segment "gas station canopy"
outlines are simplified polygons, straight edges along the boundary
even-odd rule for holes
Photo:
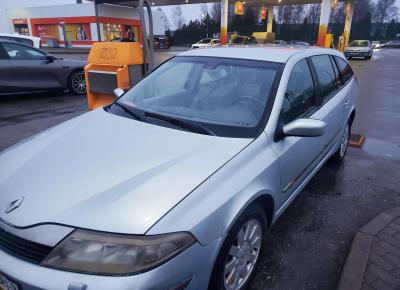
[[[257,7],[265,5],[279,6],[284,5],[297,5],[302,4],[321,3],[323,0],[246,0],[246,6],[255,6]],[[195,4],[206,3],[219,2],[221,1],[209,0],[151,0],[150,3],[154,6],[182,5],[189,4]],[[132,7],[138,7],[138,1],[126,0],[128,1],[118,0],[89,0],[98,4],[109,4],[125,6]],[[229,0],[229,2],[233,4],[237,0]]]

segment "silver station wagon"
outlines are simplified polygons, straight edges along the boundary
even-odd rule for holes
[[[352,71],[343,54],[333,50],[319,48],[261,47],[225,47],[187,51],[164,63],[112,104],[77,117],[25,140],[3,151],[0,156],[0,286],[6,289],[66,289],[70,290],[133,289],[203,289],[234,290],[245,289],[254,274],[264,244],[267,231],[324,163],[331,157],[340,162],[346,155],[351,126],[355,116],[355,99],[357,84]]]

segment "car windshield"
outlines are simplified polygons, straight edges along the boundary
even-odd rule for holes
[[[200,44],[206,44],[211,42],[213,40],[210,38],[206,38],[208,39],[203,39],[198,42]]]
[[[365,40],[356,40],[352,41],[349,45],[351,47],[367,47],[369,46],[369,42]]]
[[[131,108],[143,112],[149,112],[198,123],[212,131],[217,135],[234,137],[252,137],[262,119],[266,121],[263,117],[268,101],[271,97],[273,84],[276,78],[278,69],[283,64],[260,61],[211,57],[186,57],[182,56],[173,58],[159,67],[120,98],[118,102]]]

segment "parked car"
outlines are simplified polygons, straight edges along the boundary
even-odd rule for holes
[[[232,37],[229,43],[230,44],[236,45],[241,44],[257,44],[256,38],[252,36],[248,37],[249,36],[236,35]]]
[[[14,93],[63,89],[68,88],[74,94],[86,94],[86,85],[83,70],[86,62],[78,60],[67,60],[53,56],[44,51],[22,43],[6,40],[0,40],[0,93]]]
[[[157,49],[169,49],[170,47],[170,42],[168,38],[169,37],[154,37],[154,47]]]
[[[261,46],[189,50],[167,61],[126,92],[110,105],[84,114],[28,139],[2,152],[0,156],[0,210],[0,278],[16,290],[17,284],[27,289],[184,289],[188,290],[211,289],[245,289],[254,274],[261,252],[265,245],[267,231],[329,158],[340,162],[345,158],[352,123],[355,116],[355,96],[357,85],[353,72],[343,55],[338,51],[320,48],[283,50],[279,47]]]
[[[9,40],[26,44],[32,46],[36,48],[40,48],[41,46],[41,39],[40,37],[21,35],[16,33],[12,34],[8,33],[0,33],[0,40]]]
[[[393,40],[395,41],[390,41],[382,45],[382,48],[400,48],[400,40]]]
[[[353,40],[345,49],[344,53],[347,58],[357,57],[361,57],[365,59],[371,59],[371,58],[373,54],[373,49],[370,41],[368,40]]]
[[[377,49],[381,48],[381,44],[380,41],[372,41],[371,44],[373,49]]]
[[[276,40],[275,39],[274,44],[281,45],[287,45],[288,43],[286,41],[282,40]]]
[[[218,39],[208,38],[204,38],[199,41],[191,46],[192,49],[202,48],[211,47],[219,46],[220,44],[220,40]]]
[[[112,42],[135,42],[137,41],[133,38],[123,37],[117,37],[109,41]]]
[[[297,40],[293,40],[288,42],[289,45],[293,45],[306,46],[306,47],[310,46],[310,44],[306,42]]]

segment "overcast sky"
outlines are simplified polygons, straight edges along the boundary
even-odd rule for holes
[[[36,6],[54,5],[63,4],[67,4],[76,3],[76,0],[0,0],[0,32],[8,31],[7,22],[6,9],[23,7]],[[193,19],[199,18],[201,14],[201,10],[200,5],[194,4],[189,4],[185,5],[182,5],[182,10],[186,21]],[[172,12],[172,6],[164,6],[163,9],[167,15],[172,25],[173,25]],[[400,0],[397,0],[398,7],[400,7]]]

